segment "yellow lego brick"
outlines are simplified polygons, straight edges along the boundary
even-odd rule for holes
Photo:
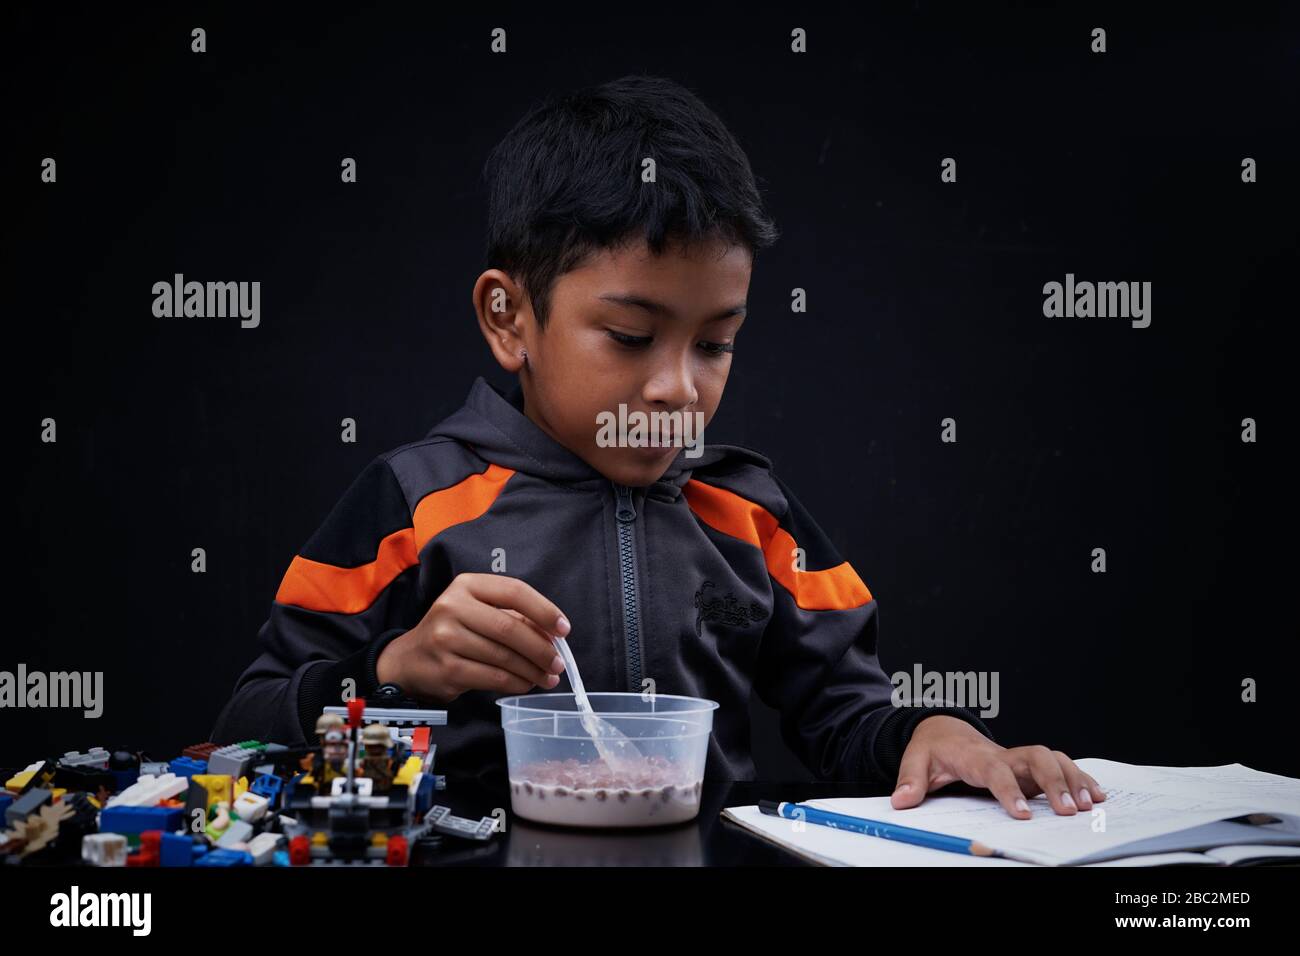
[[[414,777],[421,769],[422,760],[417,756],[411,754],[394,777],[392,781],[394,785],[404,785],[409,787]]]
[[[219,802],[233,803],[233,792],[234,782],[230,775],[197,774],[190,778],[205,788],[208,793],[208,800],[207,807],[211,808],[214,803]]]

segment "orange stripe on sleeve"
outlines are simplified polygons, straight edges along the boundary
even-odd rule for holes
[[[453,486],[429,493],[416,505],[413,526],[396,531],[381,540],[374,561],[350,568],[336,566],[299,556],[294,557],[276,594],[275,601],[321,612],[355,614],[370,607],[386,587],[402,572],[418,563],[418,554],[427,543],[448,527],[478,518],[489,509],[514,471],[494,464],[484,472],[471,476]]]
[[[419,550],[445,529],[453,525],[473,520],[487,512],[501,492],[506,482],[514,475],[515,471],[492,463],[483,473],[470,476],[455,486],[428,494],[418,503],[414,511],[414,534]]]
[[[729,491],[692,479],[682,489],[693,512],[704,522],[718,531],[752,544],[763,552],[766,566],[771,576],[790,592],[799,608],[810,610],[844,610],[861,606],[873,600],[870,592],[848,561],[829,569],[813,571],[794,568],[794,553],[797,543],[772,514],[759,505]]]
[[[346,568],[315,561],[299,555],[294,557],[276,594],[276,602],[329,613],[358,613],[368,608],[387,585],[406,569],[416,563],[415,535],[411,527],[391,533],[381,541],[374,561],[356,567]]]

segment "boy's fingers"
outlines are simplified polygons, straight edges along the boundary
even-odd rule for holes
[[[1009,814],[1018,819],[1029,819],[1032,815],[1015,774],[1004,760],[998,757],[990,757],[987,767],[981,775],[983,779],[982,785],[988,788]]]
[[[562,664],[556,664],[558,657],[554,644],[529,621],[517,615],[511,615],[504,609],[471,600],[458,610],[457,619],[463,627],[489,641],[503,645],[529,661],[544,673],[558,673],[562,668]]]
[[[554,652],[555,656],[548,665],[548,673],[555,675],[562,674],[565,669],[563,660],[555,646],[552,637],[541,630],[536,624],[513,609],[506,608],[501,611],[519,620],[545,641],[547,646]]]
[[[1091,792],[1094,802],[1100,802],[1106,800],[1106,795],[1104,791],[1097,783],[1095,779],[1084,772],[1083,776]]]
[[[1093,803],[1092,797],[1086,776],[1068,756],[1060,751],[1055,752],[1075,803],[1079,810],[1090,810]]]
[[[914,807],[923,801],[928,791],[930,755],[927,750],[910,748],[905,752],[900,767],[896,787],[891,797],[891,806],[895,809],[904,809]]]
[[[478,689],[511,694],[524,694],[531,690],[534,685],[524,678],[501,668],[462,657],[457,659],[451,674],[452,681],[460,687]]]
[[[1069,786],[1056,755],[1045,747],[1028,748],[1026,756],[1029,772],[1048,800],[1055,813],[1062,815],[1072,815],[1078,811],[1075,801],[1069,792]]]
[[[533,622],[547,635],[558,634],[565,637],[570,630],[569,624],[558,607],[521,579],[495,574],[465,574],[468,592],[482,602],[497,608],[512,608]]]
[[[462,631],[448,645],[458,657],[509,672],[529,682],[530,688],[534,685],[550,689],[559,683],[558,675],[541,668],[508,646],[476,633],[462,625]]]
[[[541,637],[549,643],[552,643],[552,635],[546,632],[535,623],[521,613],[512,608],[500,608],[501,611],[517,619],[525,624]]]

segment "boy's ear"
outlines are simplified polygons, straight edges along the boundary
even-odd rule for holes
[[[499,365],[508,372],[517,373],[524,363],[523,352],[525,348],[523,336],[524,325],[531,319],[531,312],[525,303],[522,291],[506,272],[492,268],[481,274],[474,287],[472,299],[480,328]]]

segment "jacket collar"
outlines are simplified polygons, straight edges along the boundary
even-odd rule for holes
[[[516,380],[506,393],[479,376],[474,382],[464,405],[433,428],[426,437],[444,436],[453,438],[473,447],[480,457],[515,471],[521,471],[556,483],[593,489],[610,481],[577,455],[551,437],[525,415],[522,388]],[[738,446],[706,443],[700,457],[687,458],[683,448],[657,481],[641,489],[642,493],[658,500],[675,501],[694,471],[727,459],[749,459],[770,468],[770,461],[757,453]]]

